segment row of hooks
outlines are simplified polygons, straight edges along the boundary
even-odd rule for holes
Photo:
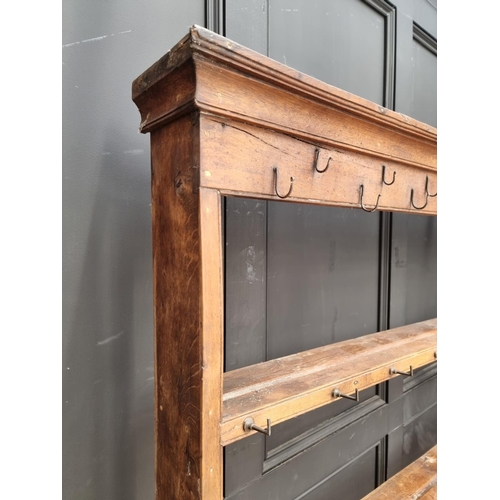
[[[295,179],[292,175],[290,178],[290,186],[288,192],[285,194],[280,194],[278,190],[278,168],[273,166],[274,178],[274,186],[275,194],[281,199],[286,199],[292,194],[293,188],[293,184]],[[424,205],[420,206],[415,205],[414,201],[414,192],[413,187],[411,190],[410,203],[412,207],[418,210],[422,210],[427,206],[429,197],[433,197],[437,196],[437,192],[433,194],[429,193],[428,188],[429,179],[426,175],[425,190],[425,201]],[[313,165],[314,170],[319,173],[325,173],[328,169],[332,160],[331,156],[329,157],[324,169],[319,169],[318,164],[320,149],[316,147]],[[367,208],[363,203],[364,187],[362,183],[359,188],[360,201],[360,205],[363,210],[370,213],[375,211],[378,207],[379,201],[381,197],[379,193],[377,199],[375,206],[371,209]],[[390,181],[386,180],[386,166],[382,164],[382,183],[389,186],[394,184],[396,179],[396,171],[393,171],[392,178]]]
[[[244,432],[249,432],[253,430],[259,432],[268,436],[271,436],[271,419],[267,419],[267,428],[263,428],[255,424],[253,418],[249,417],[244,420],[243,426]],[[335,399],[340,398],[349,399],[358,402],[360,401],[359,396],[359,389],[356,387],[354,396],[342,393],[339,389],[335,388],[332,392],[332,397]],[[404,372],[397,370],[394,366],[390,367],[389,372],[390,375],[401,375],[410,377],[414,377],[414,370],[412,365],[410,365],[409,372]],[[434,353],[435,358],[437,358],[437,353]]]

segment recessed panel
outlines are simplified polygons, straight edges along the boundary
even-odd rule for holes
[[[424,122],[436,127],[437,123],[436,117],[437,113],[437,58],[436,54],[414,37],[412,49],[413,76],[414,80],[412,108],[411,117]]]
[[[287,65],[328,83],[383,105],[384,97],[385,24],[385,17],[366,2],[359,0],[340,0],[333,2],[329,0],[271,0],[269,14],[269,56]]]
[[[328,344],[377,332],[379,213],[368,214],[360,210],[273,202],[268,204],[269,216],[268,238],[267,341],[267,359],[284,356]]]
[[[437,218],[419,215],[393,214],[393,231],[391,271],[391,315],[390,326],[393,328],[436,317],[437,313]]]

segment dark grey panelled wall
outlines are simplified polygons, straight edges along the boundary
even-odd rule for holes
[[[226,370],[388,328],[436,317],[436,218],[417,215],[365,213],[360,210],[226,198]],[[390,382],[361,392],[359,404],[344,400],[274,426],[272,436],[254,435],[225,447],[225,495],[228,500],[252,500],[257,499],[358,500],[436,443],[436,365],[430,365],[404,384],[401,376]],[[226,36],[314,77],[431,124],[436,122],[436,4],[427,0],[233,0],[227,4]]]
[[[205,24],[205,3],[215,18],[209,27],[227,26],[229,36],[294,67],[391,107],[386,98],[390,90],[380,65],[385,43],[381,37],[383,22],[376,17],[361,30],[360,43],[370,38],[370,49],[379,55],[359,64],[372,76],[371,84],[357,88],[353,75],[330,72],[300,51],[302,42],[292,24],[299,21],[293,4],[321,5],[327,2],[273,2],[275,9],[291,9],[289,28],[280,25],[284,17],[272,17],[274,40],[267,40],[267,0],[228,2],[225,21],[217,10],[220,0],[64,0],[63,5],[63,369],[63,499],[68,500],[92,499],[115,500],[154,500],[153,407],[153,330],[149,136],[138,134],[139,114],[131,99],[131,81],[175,44],[192,24]],[[227,230],[241,246],[241,257],[226,261],[228,275],[237,280],[239,272],[251,278],[243,294],[233,296],[235,302],[227,319],[227,329],[242,335],[228,339],[245,347],[227,358],[226,370],[265,359],[266,293],[261,276],[268,265],[276,270],[275,288],[269,287],[276,318],[294,323],[295,316],[282,316],[279,290],[284,268],[280,263],[280,238],[268,241],[273,253],[259,251],[265,233],[264,220],[277,224],[275,235],[294,233],[308,252],[315,250],[314,240],[322,228],[305,224],[312,212],[321,219],[328,211],[300,206],[305,232],[302,237],[280,223],[281,204],[269,209],[252,200],[244,209],[252,215],[241,220],[229,217]],[[426,256],[435,254],[435,220],[394,216],[391,279],[391,326],[407,323],[435,315],[435,262]],[[417,31],[415,40],[398,41],[396,66],[402,68],[412,56],[414,71],[399,71],[396,79],[395,108],[432,124],[435,103],[428,99],[434,95],[433,55]],[[400,387],[404,423],[389,441],[389,448],[417,450],[428,445],[425,436],[434,435],[435,394],[432,367],[417,380]],[[296,435],[309,432],[298,419],[288,426],[283,424],[266,451],[260,436],[241,441],[241,446],[256,449],[260,455],[266,452],[266,461],[248,461],[246,454],[234,453],[231,458],[245,476],[226,478],[226,491],[233,491],[278,463],[290,448],[279,450]],[[334,483],[348,489],[352,471],[376,484],[374,464],[383,451],[384,443],[368,449],[352,447],[351,430],[334,442],[356,457],[352,466],[340,469]],[[413,20],[436,36],[435,26],[426,21],[436,1],[394,0],[398,10],[398,36],[412,28]],[[348,329],[347,315],[356,312],[346,307],[328,310],[317,342],[327,342],[329,333],[339,341]],[[375,288],[378,226],[369,223],[379,218],[353,210],[350,221],[367,223],[370,245],[355,244],[370,257]],[[330,255],[334,272],[342,273],[347,252],[341,241],[327,248],[328,255],[316,248],[325,263]],[[364,391],[362,404],[374,406],[371,418],[381,422],[367,423],[365,429],[375,429],[388,419],[373,392]],[[342,33],[334,30],[318,31],[313,24],[307,27],[324,40],[322,57],[339,55],[329,49]],[[341,14],[351,8],[358,19],[370,11],[365,4],[354,0],[332,0]],[[367,310],[371,320],[358,331],[374,332],[377,312],[376,291],[372,290]],[[318,440],[318,462],[332,469],[331,442]],[[328,497],[332,482],[326,481],[307,495],[311,499]],[[287,465],[304,471],[310,458],[304,453]],[[275,324],[276,336],[269,347],[280,356],[280,324]],[[335,230],[344,228],[343,210],[335,210]],[[337,29],[360,30],[360,25],[344,19]],[[389,471],[395,471],[414,456],[403,454]],[[314,307],[324,307],[320,301],[310,301],[305,309],[315,319]],[[337,402],[336,413],[352,407],[351,401]],[[310,414],[316,425],[326,418],[326,413]],[[327,473],[319,468],[313,481],[319,481]],[[353,491],[335,490],[345,500]],[[388,3],[381,0],[365,0],[375,6]],[[288,345],[294,352],[310,346]],[[330,284],[326,275],[324,285],[326,297]],[[319,425],[314,431],[319,435],[324,429]],[[321,277],[323,269],[312,266]],[[256,307],[244,308],[250,300]],[[338,325],[330,331],[326,323]],[[353,428],[360,435],[364,427]],[[426,73],[429,80],[418,80]]]
[[[139,114],[131,99],[131,81],[164,54],[184,35],[192,24],[205,24],[204,0],[84,0],[64,0],[63,5],[62,69],[63,77],[63,430],[63,499],[68,500],[85,499],[114,500],[154,500],[153,383],[153,328],[149,137],[138,133]]]

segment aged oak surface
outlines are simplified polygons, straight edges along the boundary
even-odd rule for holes
[[[428,195],[436,192],[436,129],[420,122],[310,77],[200,27],[193,27],[188,35],[166,55],[133,82],[133,98],[142,113],[141,132],[151,131],[195,109],[201,110],[200,143],[199,186],[218,189],[222,194],[271,199],[277,199],[274,183],[274,168],[278,168],[278,191],[287,194],[291,177],[295,177],[289,201],[360,207],[361,201],[371,210],[378,203],[377,209],[436,215],[436,198]],[[389,180],[396,171],[396,182],[390,186],[382,182],[383,167]],[[325,169],[331,157],[329,169],[322,174],[317,172]],[[318,152],[317,170],[312,166]]]
[[[221,196],[229,195],[327,205],[373,209],[436,215],[436,129],[315,79],[258,54],[196,25],[172,50],[133,82],[132,95],[141,113],[141,132],[151,132],[152,201],[155,331],[156,499],[189,499],[220,500],[223,496],[222,480],[223,466],[222,446],[243,437],[243,417],[251,416],[263,427],[267,418],[277,423],[331,402],[333,388],[349,394],[356,388],[363,389],[397,376],[389,373],[390,366],[402,371],[432,363],[436,346],[436,326],[434,320],[391,330],[223,374],[224,319]],[[396,172],[395,184],[382,181],[391,179]]]
[[[332,390],[339,389],[343,394],[352,395],[356,389],[360,391],[399,375],[391,375],[390,368],[395,367],[398,371],[408,372],[410,365],[415,369],[435,361],[437,333],[436,320],[430,320],[333,344],[224,373],[224,391],[223,420],[221,430],[221,443],[225,445],[250,434],[243,430],[242,422],[248,417],[252,417],[257,425],[265,427],[268,417],[276,424],[310,410],[332,402]]]
[[[432,500],[437,498],[437,446],[434,447],[417,460],[395,475],[372,492],[363,498],[363,500]]]
[[[156,465],[157,499],[222,498],[222,450],[214,436],[218,436],[221,413],[222,335],[222,266],[220,220],[220,199],[215,192],[202,189],[193,194],[193,161],[196,155],[197,133],[196,115],[188,115],[152,133],[152,200],[155,327],[156,435]]]

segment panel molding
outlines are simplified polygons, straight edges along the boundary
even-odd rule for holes
[[[413,389],[419,385],[426,382],[433,377],[437,376],[437,363],[433,363],[420,369],[418,374],[413,377],[406,378],[403,382],[403,394]]]
[[[307,450],[328,437],[343,430],[349,426],[366,417],[371,413],[386,405],[386,402],[379,396],[373,396],[372,398],[349,409],[337,416],[324,422],[320,425],[301,434],[268,452],[263,465],[263,472],[264,474],[292,459],[299,454]]]
[[[206,28],[212,31],[221,35],[225,36],[225,0],[205,0],[205,24]]]
[[[375,10],[385,18],[385,43],[384,66],[384,107],[393,110],[394,108],[395,80],[395,60],[396,38],[396,11],[395,7],[383,0],[362,0],[368,5]]]
[[[436,406],[437,406],[437,403],[433,403],[425,407],[424,409],[413,415],[407,420],[403,423],[403,428],[404,428],[411,424],[420,417]]]
[[[437,40],[431,35],[416,23],[414,21],[413,26],[413,39],[431,52],[437,56]]]
[[[391,261],[392,229],[392,213],[388,212],[381,212],[380,216],[379,227],[379,286],[378,309],[378,327],[379,331],[385,330],[390,328],[390,294],[391,272]]]
[[[375,448],[377,448],[377,455],[381,452],[379,451],[381,443],[380,442],[373,445],[366,449],[355,457],[350,460],[332,473],[300,495],[293,500],[302,500],[306,498],[311,493],[326,482],[333,478],[336,475],[340,473],[345,469],[353,464],[357,461],[363,456]]]

